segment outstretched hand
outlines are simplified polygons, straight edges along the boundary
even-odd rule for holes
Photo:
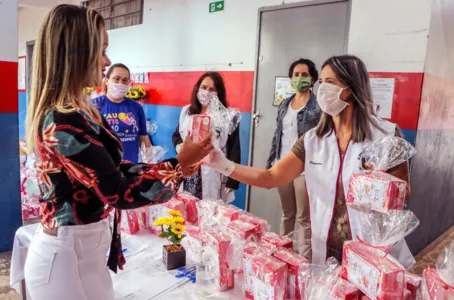
[[[193,166],[198,163],[212,151],[214,147],[212,143],[212,137],[210,133],[205,139],[200,142],[192,142],[189,136],[186,137],[184,141],[178,154],[177,158],[183,170],[184,175],[187,176],[192,172],[196,171]],[[201,166],[199,165],[197,168]]]

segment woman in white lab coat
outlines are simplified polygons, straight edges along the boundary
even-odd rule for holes
[[[211,114],[207,109],[211,101],[220,101],[215,106],[221,104],[228,110],[231,117],[231,122],[217,122],[217,125],[212,118],[212,128],[215,132],[215,145],[225,153],[226,157],[236,163],[240,163],[241,157],[239,130],[239,112],[228,107],[225,85],[222,76],[217,72],[205,72],[198,80],[194,86],[190,104],[184,107],[181,112],[178,125],[173,135],[172,141],[178,153],[183,141],[191,129],[193,116],[199,114]],[[239,182],[233,179],[229,178],[214,170],[203,166],[192,177],[183,179],[182,189],[196,197],[202,199],[221,199],[226,202],[230,202],[234,200],[234,190],[239,189]]]
[[[323,263],[326,258],[334,256],[341,261],[344,241],[364,236],[357,212],[346,207],[345,198],[351,175],[360,170],[362,161],[359,157],[363,147],[376,140],[393,135],[402,136],[398,127],[394,124],[380,119],[375,115],[367,70],[363,62],[357,57],[345,55],[330,58],[323,65],[318,88],[317,101],[323,112],[320,122],[317,127],[309,131],[297,141],[291,152],[281,159],[269,170],[248,167],[231,163],[216,149],[206,160],[206,164],[227,175],[241,182],[252,185],[267,188],[279,187],[299,176],[304,170],[310,205],[312,260],[316,263]],[[407,268],[413,264],[414,260],[405,242],[401,240],[393,249],[391,253]],[[410,191],[408,168],[408,161],[387,172],[407,181],[407,197]]]

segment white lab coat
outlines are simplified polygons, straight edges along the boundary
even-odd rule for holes
[[[335,134],[327,135],[322,138],[318,138],[314,128],[305,134],[304,139],[304,144],[306,152],[305,163],[305,170],[307,189],[310,203],[310,207],[312,238],[311,242],[312,246],[312,258],[314,263],[322,263],[326,260],[327,250],[327,244],[332,218],[334,211],[338,177],[341,171],[342,175],[344,193],[348,192],[349,183],[351,175],[359,171],[361,166],[361,161],[359,155],[364,147],[369,142],[355,143],[350,143],[346,151],[342,167],[341,164],[340,155],[337,140]],[[405,241],[404,239],[393,247],[391,253],[404,267],[409,268],[415,261]],[[359,238],[363,238],[362,226],[361,226],[357,211],[348,208],[349,221],[353,239]],[[377,119],[378,122],[385,133],[372,126],[372,139],[376,140],[395,133],[396,125],[389,122]]]
[[[235,196],[233,191],[227,194],[224,192],[225,184],[227,181],[227,177],[212,169],[206,166],[202,166],[201,169],[202,195],[202,199],[221,199],[225,202],[229,202],[233,201]],[[226,154],[226,146],[229,135],[228,130],[228,123],[224,128],[215,127],[212,121],[212,130],[215,140],[214,144]],[[188,114],[189,105],[186,105],[181,112],[179,122],[179,132],[182,139],[184,140],[191,129],[193,116]]]

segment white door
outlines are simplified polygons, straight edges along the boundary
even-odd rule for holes
[[[306,58],[314,61],[319,71],[324,61],[332,56],[346,53],[348,40],[348,30],[350,15],[350,6],[349,1],[311,1],[288,5],[260,9],[259,14],[258,51],[255,88],[255,109],[253,125],[252,166],[264,168],[268,157],[274,132],[276,128],[277,107],[273,106],[275,81],[276,77],[283,76],[288,76],[288,70],[292,62],[300,58]],[[273,231],[278,231],[281,213],[280,202],[276,189],[268,190],[251,187],[249,194],[249,211],[268,220]]]

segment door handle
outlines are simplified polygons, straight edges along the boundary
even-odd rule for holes
[[[258,128],[259,126],[259,124],[260,110],[258,107],[255,112],[253,114],[253,119],[255,128]]]

